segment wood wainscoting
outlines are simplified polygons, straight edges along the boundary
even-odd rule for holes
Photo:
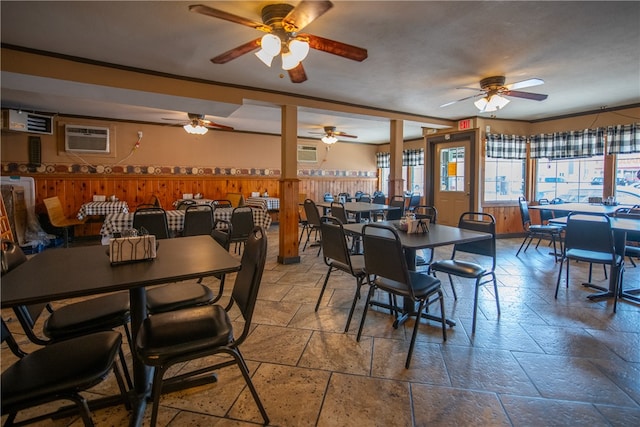
[[[174,209],[173,202],[186,193],[196,194],[201,193],[207,199],[224,199],[227,193],[241,193],[248,198],[252,192],[267,193],[272,197],[278,197],[280,177],[215,176],[207,175],[181,176],[151,175],[111,175],[75,174],[24,174],[33,178],[35,182],[35,214],[45,213],[43,198],[58,196],[63,204],[64,211],[67,216],[74,216],[83,204],[92,200],[93,195],[115,195],[119,200],[126,201],[131,211],[141,204],[147,203],[156,196],[164,209]],[[352,194],[359,190],[371,194],[376,190],[377,178],[347,177],[300,177],[299,182],[299,192],[301,196],[320,201],[325,193],[337,194],[341,192],[348,192]],[[76,227],[75,233],[79,236],[98,235],[102,222],[90,222],[84,225]]]

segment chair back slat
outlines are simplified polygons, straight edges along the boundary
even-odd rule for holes
[[[304,209],[308,223],[313,226],[320,227],[321,220],[320,219],[320,215],[317,207],[314,201],[310,199],[306,199],[304,202]]]
[[[410,287],[411,282],[408,272],[408,268],[401,243],[397,232],[391,227],[373,223],[363,226],[363,242],[365,263],[367,273],[405,284]]]
[[[613,258],[615,255],[614,242],[614,238],[609,217],[604,214],[581,214],[572,212],[568,214],[565,236],[565,250],[577,249],[603,253],[611,253]]]
[[[494,264],[496,259],[495,219],[491,214],[480,212],[464,212],[459,219],[458,227],[463,229],[487,233],[493,236],[489,239],[485,239],[473,242],[454,244],[454,252],[463,252],[492,257]]]
[[[246,337],[249,334],[251,322],[265,265],[267,249],[267,235],[262,227],[256,226],[251,232],[247,239],[241,261],[241,269],[237,274],[232,293],[232,300],[239,308],[245,321],[245,325],[242,334],[236,338],[235,346],[239,345]]]
[[[183,234],[183,236],[210,235],[214,226],[213,208],[209,205],[193,205],[186,208],[185,212]]]
[[[325,259],[332,259],[342,264],[347,265],[351,268],[351,260],[345,234],[342,223],[338,218],[331,216],[323,216],[321,219],[322,249]]]
[[[151,235],[155,235],[157,240],[170,238],[168,224],[165,210],[161,208],[155,208],[146,208],[138,209],[134,212],[133,227],[140,233],[143,228]]]
[[[343,203],[333,201],[335,202],[331,202],[331,216],[335,217],[336,218],[343,224],[347,224],[348,220],[346,212]]]

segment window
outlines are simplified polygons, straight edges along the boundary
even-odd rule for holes
[[[513,159],[491,158],[485,158],[484,197],[484,202],[500,202],[517,200],[520,196],[524,195],[525,169],[525,160],[519,159]]]
[[[602,186],[604,170],[604,155],[586,158],[558,160],[538,159],[537,164],[536,200],[543,198],[550,200],[559,198],[566,202],[581,200],[596,196],[602,198],[603,191]]]
[[[454,147],[450,148],[442,149],[440,163],[441,167],[440,174],[440,181],[441,191],[465,191],[465,187],[464,183],[465,179],[465,167],[464,162],[465,158],[464,147]]]

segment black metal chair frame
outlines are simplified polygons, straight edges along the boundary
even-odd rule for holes
[[[360,292],[366,278],[366,273],[364,269],[364,256],[359,254],[353,255],[350,248],[348,248],[346,236],[342,223],[338,218],[331,216],[323,216],[321,220],[322,246],[324,261],[328,268],[315,308],[316,313],[317,312],[327,286],[331,273],[335,271],[341,271],[350,275],[356,279],[356,289],[348,316],[344,332],[348,332],[357,301],[360,297]]]
[[[398,209],[388,210],[386,213],[386,220],[398,220],[404,216],[405,205],[405,201],[403,196],[399,195],[393,196],[389,203],[389,206],[400,208]]]
[[[313,232],[317,241],[319,234],[321,240],[321,233],[320,229],[321,221],[321,217],[319,212],[317,206],[313,200],[309,199],[305,199],[303,204],[305,213],[307,220],[308,225],[305,243],[303,247],[303,252],[305,251],[308,244],[310,240],[311,235]],[[319,256],[322,247],[320,244],[317,255]]]
[[[240,206],[233,209],[231,220],[232,228],[229,242],[234,244],[234,252],[239,255],[241,247],[245,244],[254,227],[253,208],[246,206]]]
[[[137,337],[136,346],[137,354],[146,364],[155,368],[153,377],[152,392],[153,406],[151,416],[151,427],[156,426],[159,403],[162,392],[185,388],[185,380],[196,380],[195,385],[215,381],[215,377],[209,374],[225,366],[237,365],[240,370],[266,425],[270,421],[253,384],[248,368],[239,348],[251,331],[251,322],[265,265],[267,248],[267,235],[261,227],[255,227],[247,239],[241,262],[242,268],[237,274],[231,298],[226,308],[216,304],[189,308],[170,313],[162,313],[145,319]],[[220,353],[231,356],[234,360],[228,360],[188,372],[163,380],[164,375],[170,367],[176,364],[206,357]],[[244,326],[239,337],[234,337],[232,322],[228,313],[234,305],[238,308],[244,321]]]
[[[157,240],[169,238],[170,236],[168,227],[168,223],[165,210],[157,207],[153,207],[138,209],[134,212],[133,221],[133,228],[137,229],[139,235],[146,234],[155,235]]]
[[[557,299],[563,268],[566,262],[566,287],[569,287],[569,268],[571,260],[590,263],[589,282],[582,285],[602,291],[608,291],[608,289],[590,283],[591,275],[591,264],[609,265],[611,269],[611,274],[615,274],[616,288],[614,292],[614,313],[617,308],[617,301],[620,290],[624,272],[624,252],[620,254],[616,253],[615,241],[609,217],[603,214],[583,214],[570,212],[567,218],[564,247],[560,264],[554,298]]]
[[[391,295],[411,299],[414,303],[418,303],[418,308],[411,315],[416,317],[405,365],[407,369],[409,368],[420,322],[429,305],[439,301],[440,305],[443,340],[446,341],[446,323],[443,293],[440,280],[427,274],[409,270],[404,253],[397,231],[393,227],[372,223],[364,226],[362,232],[363,238],[366,278],[370,286],[357,335],[357,341],[360,341],[369,306],[374,305],[386,307],[386,304],[372,300],[377,289],[387,292]],[[402,307],[390,307],[397,313],[402,312]]]
[[[2,415],[8,414],[4,426],[14,425],[15,419],[20,411],[47,403],[63,400],[71,400],[80,414],[85,426],[93,426],[89,404],[81,392],[87,390],[103,381],[109,372],[114,371],[123,404],[129,409],[130,405],[128,401],[127,392],[122,376],[115,361],[118,354],[122,355],[121,345],[122,337],[118,332],[110,331],[97,332],[48,345],[28,354],[21,349],[2,318],[1,323],[1,339],[19,359],[10,366],[3,366],[2,379]],[[55,410],[20,421],[17,425],[31,424],[51,418],[59,414],[59,410]]]
[[[184,222],[182,236],[211,235],[214,225],[214,210],[212,206],[204,204],[202,205],[198,205],[194,204],[189,206],[185,209]]]
[[[523,229],[526,234],[525,237],[516,254],[517,257],[524,246],[524,253],[528,249],[533,239],[539,239],[535,249],[537,249],[542,238],[549,238],[553,245],[554,258],[557,263],[558,257],[556,242],[557,240],[560,244],[560,251],[562,251],[562,244],[561,235],[563,228],[559,226],[544,224],[532,224],[526,199],[524,197],[520,197],[518,201]]]
[[[454,245],[453,251],[450,259],[432,262],[429,267],[429,271],[434,274],[441,272],[447,274],[456,301],[457,295],[453,282],[452,276],[470,279],[475,279],[475,284],[472,333],[475,333],[479,290],[481,286],[493,282],[498,318],[500,314],[500,308],[497,281],[495,273],[496,261],[496,242],[495,219],[491,214],[480,212],[465,212],[460,216],[458,224],[459,228],[491,234],[491,238],[467,243],[459,243]],[[459,253],[472,254],[486,258],[491,258],[491,267],[488,268],[478,263],[456,258]]]

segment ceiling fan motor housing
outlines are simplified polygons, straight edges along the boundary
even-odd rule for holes
[[[262,9],[262,20],[264,24],[270,26],[273,30],[274,33],[285,33],[286,31],[283,27],[283,20],[294,7],[288,4],[273,4],[267,5]]]

